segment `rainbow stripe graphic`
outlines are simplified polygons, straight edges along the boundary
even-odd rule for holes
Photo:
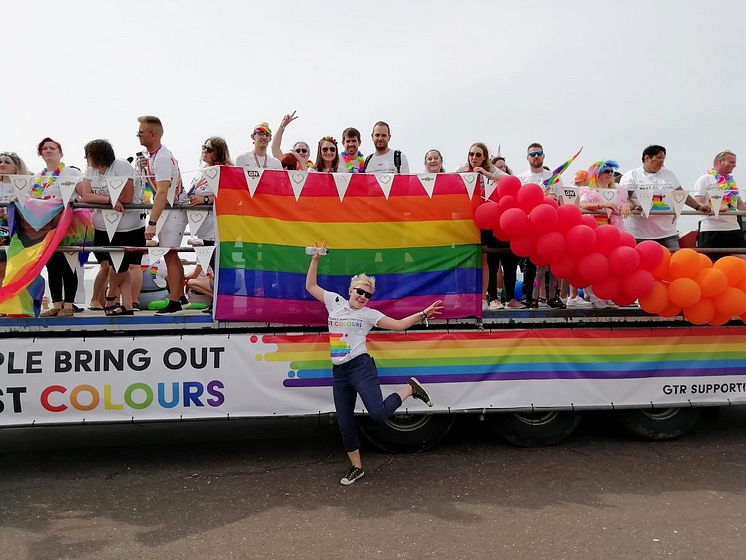
[[[343,339],[347,338],[348,334],[336,333],[330,333],[329,336],[330,353],[332,358],[343,357],[350,353],[351,348]]]
[[[666,377],[746,375],[746,328],[729,328],[602,330],[593,329],[583,330],[498,331],[492,332],[377,333],[369,335],[367,345],[376,362],[382,384],[401,384],[413,376],[426,383],[451,383],[518,380],[573,379],[633,379]],[[327,335],[265,336],[262,342],[277,345],[277,351],[261,356],[266,362],[285,362],[289,365],[284,387],[332,386],[332,373]]]
[[[668,203],[665,194],[662,193],[653,195],[652,199],[651,212],[665,212],[673,210]]]
[[[351,275],[363,272],[376,276],[376,294],[370,306],[398,318],[419,311],[437,299],[444,299],[446,319],[481,315],[481,259],[478,230],[473,222],[473,212],[479,200],[470,200],[460,175],[439,175],[430,199],[416,176],[397,175],[392,182],[389,198],[385,197],[374,175],[353,174],[342,202],[331,174],[309,174],[298,201],[294,196],[288,172],[265,170],[252,199],[241,168],[223,167],[221,171],[216,210],[220,244],[220,258],[215,315],[216,319],[322,325],[326,325],[327,314],[324,306],[305,291],[305,277],[310,258],[305,253],[305,247],[325,239],[331,252],[319,262],[319,285],[330,291],[347,294]]]

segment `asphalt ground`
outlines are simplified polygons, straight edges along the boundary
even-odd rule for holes
[[[694,432],[676,441],[657,443],[635,441],[623,434],[607,414],[587,414],[575,434],[556,447],[520,449],[499,441],[476,418],[461,418],[446,440],[425,453],[389,455],[364,448],[366,476],[352,487],[342,487],[338,481],[348,468],[336,429],[326,417],[319,419],[0,429],[0,559],[111,558],[253,558],[272,559],[309,558],[465,558],[665,558],[742,559],[746,554],[746,415],[745,406],[702,421]]]

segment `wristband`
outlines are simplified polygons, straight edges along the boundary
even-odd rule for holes
[[[149,227],[150,226],[156,226],[157,224],[157,222],[150,220],[148,222]]]

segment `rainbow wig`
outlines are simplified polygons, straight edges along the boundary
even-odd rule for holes
[[[273,134],[272,133],[267,122],[262,122],[255,126],[251,136],[252,136],[258,133],[263,133],[267,134],[271,136]]]
[[[619,164],[613,160],[602,160],[594,163],[588,168],[588,178],[590,187],[598,187],[598,179],[600,175],[605,169],[610,168],[616,171],[619,167]]]

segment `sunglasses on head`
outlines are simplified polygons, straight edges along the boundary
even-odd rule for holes
[[[372,297],[372,293],[371,293],[360,288],[354,288],[354,290],[358,295],[363,296],[367,299],[370,300]]]
[[[322,147],[322,152],[328,152],[335,153],[337,149],[335,148],[337,147]]]
[[[484,154],[480,152],[478,153],[473,152],[469,152],[468,155],[470,157],[483,157]]]
[[[294,151],[299,154],[303,153],[304,154],[308,153],[308,149],[306,148],[296,148]]]
[[[201,148],[203,152],[210,153],[216,152],[214,148],[203,145]]]
[[[528,153],[529,157],[540,157],[544,155],[544,152],[542,151],[537,151],[533,152],[530,152]]]

